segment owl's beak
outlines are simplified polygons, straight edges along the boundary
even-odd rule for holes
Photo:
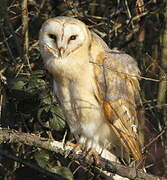
[[[62,58],[63,53],[64,55],[65,49],[62,47],[60,47],[59,50],[59,54]]]

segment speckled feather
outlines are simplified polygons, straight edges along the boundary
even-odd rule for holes
[[[100,58],[94,57],[92,58],[92,62],[95,67],[95,74],[97,82],[98,89],[101,99],[103,103],[104,113],[108,122],[115,133],[120,139],[122,144],[128,152],[132,153],[136,160],[141,159],[141,154],[137,130],[138,124],[135,99],[139,99],[139,84],[138,79],[140,75],[140,72],[138,68],[137,64],[133,58],[125,53],[117,50],[110,50],[100,37],[93,33],[92,34],[93,38],[97,45],[99,40],[105,52],[101,54]]]

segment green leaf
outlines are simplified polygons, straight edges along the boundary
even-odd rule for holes
[[[71,180],[73,179],[73,175],[71,171],[67,168],[65,167],[56,166],[48,168],[48,170],[54,173],[60,174],[60,175],[65,177],[66,179]]]
[[[63,114],[60,108],[56,106],[52,106],[50,110],[52,113],[52,118],[49,119],[50,125],[50,127],[57,131],[60,131],[64,129],[65,127],[65,123],[64,119]]]
[[[31,75],[33,76],[31,77],[34,77],[39,78],[44,77],[44,71],[42,70],[37,70],[33,71]]]
[[[45,91],[41,91],[39,94],[39,98],[41,102],[41,104],[47,105],[51,105],[53,100],[52,99],[52,98],[48,90],[43,90]]]
[[[37,151],[34,155],[35,159],[37,162],[40,167],[41,165],[41,167],[46,169],[48,165],[49,157],[49,153],[44,150],[41,150]]]
[[[13,79],[10,83],[10,88],[13,90],[23,90],[26,83],[27,79],[21,78],[15,78],[17,79]]]
[[[51,158],[50,157],[49,152],[48,152],[44,150],[38,150],[40,151],[36,152],[34,156],[36,161],[40,167],[41,166],[43,168],[44,168],[51,172],[59,174],[69,180],[72,180],[73,178],[72,172],[67,168],[65,167],[55,166],[55,162],[51,162]]]

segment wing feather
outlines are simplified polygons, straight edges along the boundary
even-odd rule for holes
[[[92,50],[92,60],[94,64],[95,70],[95,76],[97,83],[98,90],[101,101],[103,104],[104,113],[108,123],[115,133],[119,138],[121,143],[127,151],[133,155],[136,160],[141,159],[141,155],[137,129],[138,129],[138,123],[136,109],[136,105],[135,101],[139,96],[139,85],[138,78],[140,74],[137,64],[134,59],[130,56],[122,52],[115,50],[110,50],[104,42],[100,37],[93,33],[94,44],[95,44],[99,47],[101,47],[102,51],[96,51],[96,47],[92,47],[91,52]]]

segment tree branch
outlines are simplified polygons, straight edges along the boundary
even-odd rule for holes
[[[90,158],[89,160],[84,158],[82,154],[83,153],[75,153],[69,154],[69,152],[73,150],[73,146],[68,145],[64,145],[63,143],[45,138],[39,136],[34,134],[19,132],[14,130],[6,129],[0,129],[0,142],[7,143],[22,143],[31,146],[33,146],[49,150],[54,152],[59,153],[65,157],[68,155],[68,157],[79,162],[81,165],[86,167],[92,165],[92,161]],[[100,164],[95,167],[96,169],[100,168],[102,170],[117,174],[121,176],[126,177],[130,179],[134,179],[136,178],[148,180],[158,180],[156,179],[163,180],[167,180],[166,178],[154,176],[137,169],[134,167],[127,167],[122,165],[115,162],[111,162],[106,159],[102,157],[100,157]]]

